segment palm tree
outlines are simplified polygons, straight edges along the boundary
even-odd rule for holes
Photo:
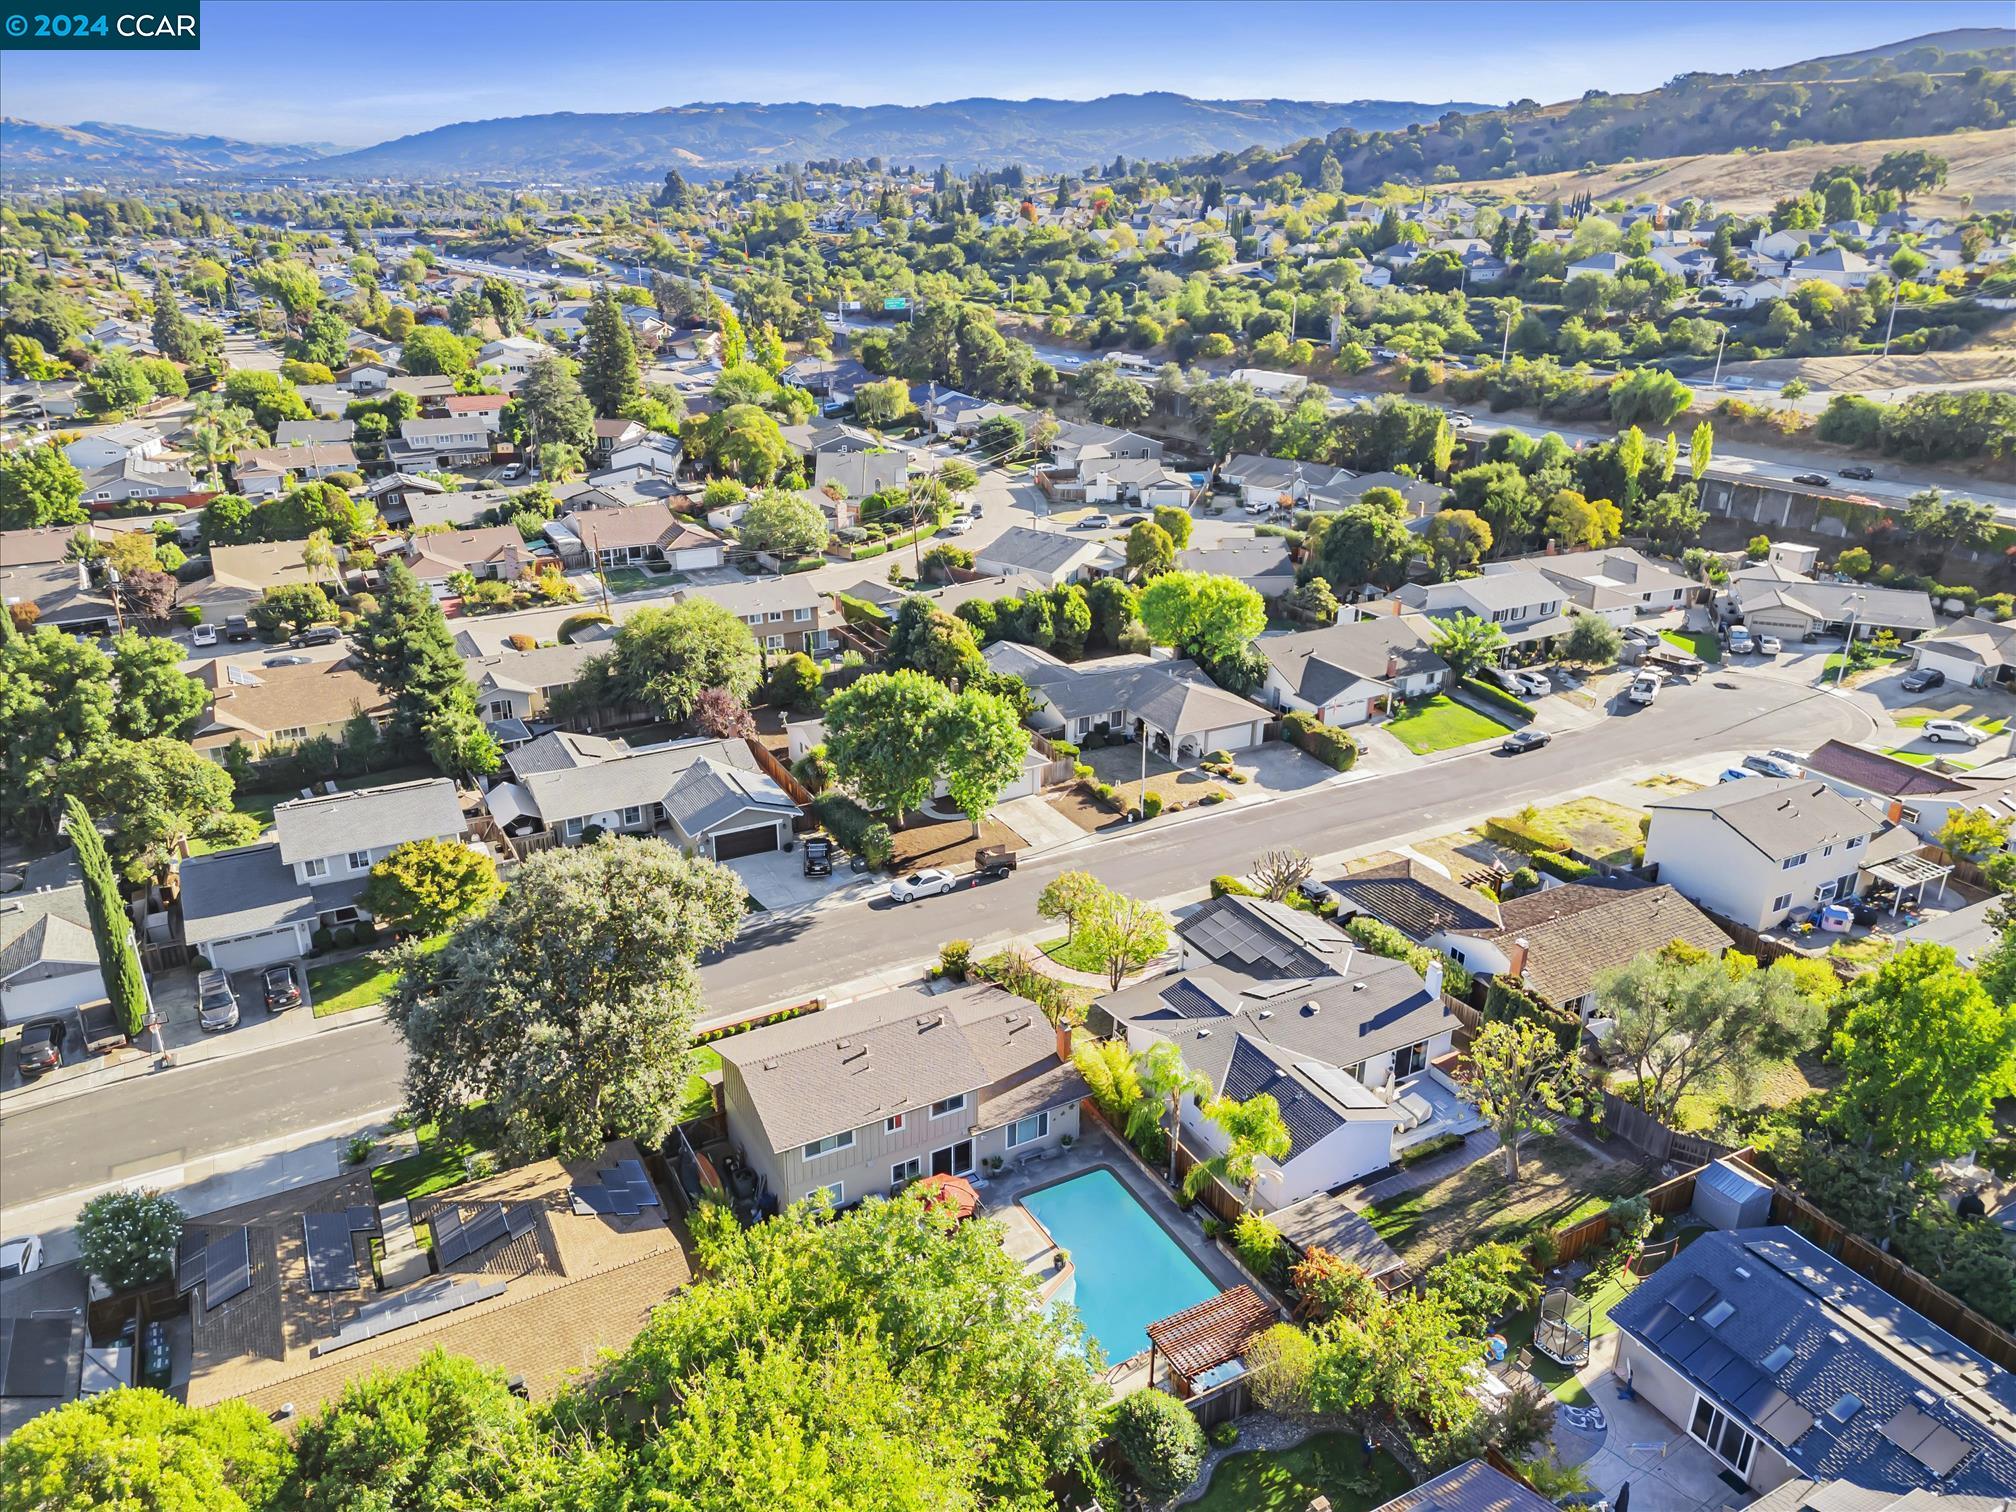
[[[1173,1042],[1159,1040],[1134,1062],[1142,1097],[1129,1114],[1127,1133],[1130,1140],[1138,1139],[1148,1126],[1160,1127],[1165,1107],[1168,1115],[1169,1182],[1175,1184],[1181,1101],[1187,1093],[1202,1104],[1212,1090],[1209,1078],[1185,1065],[1180,1047]]]
[[[1185,1196],[1192,1199],[1215,1177],[1240,1190],[1242,1207],[1249,1210],[1262,1175],[1279,1176],[1272,1172],[1263,1172],[1258,1164],[1260,1156],[1278,1162],[1288,1157],[1293,1140],[1272,1094],[1261,1093],[1243,1102],[1220,1096],[1204,1107],[1205,1116],[1223,1130],[1229,1140],[1225,1151],[1193,1167],[1183,1182]]]
[[[320,581],[320,574],[327,573],[340,592],[341,584],[335,575],[341,556],[327,529],[320,529],[312,532],[302,543],[302,560],[313,581]]]

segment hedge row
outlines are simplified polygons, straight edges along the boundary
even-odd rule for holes
[[[781,1023],[820,1010],[817,1004],[808,1002],[743,1022],[701,1032],[693,1036],[693,1044],[706,1044],[757,1028]]]
[[[1595,868],[1565,854],[1547,851],[1532,854],[1533,865],[1538,869],[1566,882],[1581,881],[1594,873]]]
[[[1305,711],[1292,711],[1282,716],[1283,731],[1293,743],[1340,772],[1350,770],[1355,763],[1358,752],[1357,744],[1347,732],[1324,724]]]
[[[1536,718],[1536,712],[1532,706],[1498,686],[1476,677],[1465,677],[1460,685],[1467,691],[1497,705],[1527,720]]]

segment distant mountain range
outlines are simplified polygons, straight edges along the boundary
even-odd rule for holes
[[[790,161],[879,157],[893,164],[969,168],[1017,163],[1041,170],[1079,169],[1110,162],[1116,155],[1157,160],[1283,144],[1347,127],[1363,131],[1404,128],[1445,114],[1489,108],[1476,102],[1201,100],[1170,93],[1146,93],[1083,101],[971,99],[920,106],[850,106],[804,103],[701,103],[619,114],[558,113],[453,124],[344,154],[326,148],[269,146],[93,123],[65,128],[9,119],[3,125],[9,170],[139,175],[291,169],[312,176],[433,180],[461,178],[655,180],[674,167],[694,178]]]
[[[268,169],[312,159],[335,150],[331,144],[280,144],[256,143],[215,136],[181,134],[128,125],[94,122],[61,126],[0,117],[0,158],[9,177],[50,175],[155,177]]]

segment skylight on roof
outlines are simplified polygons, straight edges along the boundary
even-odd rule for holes
[[[1853,1393],[1844,1393],[1828,1411],[1828,1415],[1836,1424],[1846,1425],[1863,1406],[1862,1400]]]
[[[1700,1320],[1704,1326],[1712,1329],[1718,1327],[1730,1317],[1735,1310],[1732,1304],[1726,1300],[1720,1300],[1703,1314]]]
[[[1788,1345],[1780,1344],[1770,1351],[1761,1362],[1762,1368],[1768,1372],[1774,1372],[1780,1369],[1793,1358],[1794,1352]]]

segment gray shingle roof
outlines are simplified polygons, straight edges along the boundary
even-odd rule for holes
[[[73,969],[92,969],[99,965],[82,886],[71,886],[39,892],[21,892],[0,900],[0,981],[38,966],[45,967],[40,976],[59,975]]]
[[[731,820],[754,811],[772,819],[797,815],[797,806],[768,775],[703,758],[689,765],[674,781],[661,799],[668,815],[688,837],[698,837]]]
[[[1447,663],[1434,651],[1422,621],[1412,616],[1378,615],[1352,622],[1282,635],[1263,637],[1253,643],[1299,698],[1320,706],[1361,681],[1385,684],[1389,674],[1394,677],[1448,672]]]
[[[1206,902],[1177,923],[1177,934],[1185,944],[1215,962],[1252,977],[1268,979],[1301,979],[1333,972],[1349,953],[1351,945],[1339,929],[1315,916],[1263,899],[1229,895]]]
[[[1784,1455],[1799,1475],[1820,1481],[1845,1476],[1863,1487],[2006,1496],[2016,1484],[2016,1378],[1785,1227],[1711,1233],[1694,1242],[1611,1310],[1613,1323],[1719,1402]],[[1861,1405],[1838,1419],[1831,1411],[1850,1393]],[[1709,1325],[1724,1301],[1733,1309]],[[1952,1466],[1937,1475],[1926,1460]]]
[[[317,913],[315,890],[298,882],[291,868],[282,860],[278,844],[269,842],[185,859],[180,868],[181,898],[185,940],[193,946],[314,919]]]
[[[1275,537],[1255,537],[1247,540],[1231,540],[1215,546],[1186,549],[1179,556],[1179,566],[1185,570],[1232,577],[1249,583],[1256,580],[1285,579],[1292,580],[1295,570],[1288,541]]]
[[[288,801],[275,806],[274,815],[281,861],[291,866],[310,859],[391,846],[419,839],[460,836],[466,828],[454,783],[444,777]]]
[[[678,776],[703,758],[725,765],[753,770],[756,762],[744,742],[701,738],[637,750],[621,749],[621,753],[576,766],[521,772],[521,780],[546,826],[553,827],[568,819],[664,801]],[[523,749],[529,751],[543,744],[544,738]]]
[[[1006,531],[976,553],[976,558],[994,570],[1021,570],[1044,575],[1059,572],[1104,548],[1101,542],[1090,536],[1016,526]]]
[[[1470,1460],[1381,1505],[1373,1512],[1550,1512],[1555,1504],[1481,1460]]]
[[[1818,849],[1823,844],[1874,833],[1883,826],[1870,812],[1819,781],[1801,779],[1757,779],[1719,784],[1694,793],[1658,799],[1649,805],[1655,814],[1666,809],[1711,813],[1773,861]]]

